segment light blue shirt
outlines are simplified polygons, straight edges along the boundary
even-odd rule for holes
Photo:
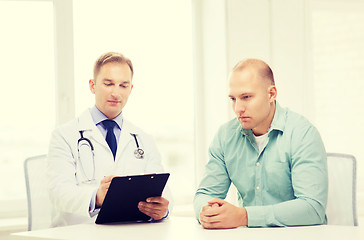
[[[103,126],[102,121],[108,119],[96,106],[93,107],[89,109],[92,118],[95,124],[100,131],[104,138],[106,138],[107,131],[105,127]],[[113,119],[117,124],[114,128],[114,133],[116,138],[117,144],[119,141],[119,139],[123,123],[123,117],[121,112],[118,116]],[[96,208],[96,199],[97,189],[96,189],[93,194],[90,202],[89,211],[91,217],[95,216],[99,212],[99,208]]]
[[[90,108],[90,113],[95,124],[98,128],[102,134],[105,139],[106,137],[107,131],[105,127],[103,126],[102,121],[108,119],[95,105],[94,107]],[[118,143],[123,123],[123,117],[121,112],[118,116],[113,119],[117,124],[115,128],[114,126],[114,132],[117,142]]]
[[[197,219],[203,206],[213,198],[225,199],[231,182],[237,187],[239,205],[245,207],[248,215],[248,227],[313,225],[326,223],[325,211],[327,202],[328,184],[326,153],[322,140],[316,128],[303,117],[287,109],[281,108],[277,102],[274,117],[266,140],[259,152],[252,130],[243,129],[236,118],[221,126],[209,149],[209,161],[206,166],[205,174],[195,195],[194,206]]]

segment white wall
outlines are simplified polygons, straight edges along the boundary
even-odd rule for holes
[[[300,113],[308,116],[309,108],[306,101],[310,79],[313,79],[308,70],[311,64],[307,56],[310,51],[310,45],[309,41],[310,33],[308,28],[306,11],[307,7],[306,1],[296,0],[229,0],[227,6],[228,23],[227,25],[228,31],[227,35],[228,49],[228,65],[230,70],[234,66],[237,61],[246,58],[259,58],[267,62],[273,70],[278,91],[278,100],[281,104],[290,108]]]
[[[229,115],[227,86],[227,76],[228,72],[227,67],[226,30],[226,26],[225,1],[219,0],[202,0],[200,1],[193,1],[193,26],[194,46],[195,106],[195,135],[196,183],[199,183],[207,160],[208,147],[218,127],[229,119]]]
[[[311,50],[307,10],[308,6],[307,1],[297,0],[207,0],[203,1],[195,1],[195,50],[197,54],[195,59],[197,92],[196,93],[197,120],[196,139],[197,179],[198,183],[203,173],[203,167],[207,161],[207,148],[218,128],[222,123],[234,117],[227,95],[228,80],[227,79],[229,71],[239,61],[246,58],[258,58],[264,60],[271,66],[274,73],[278,92],[278,100],[280,104],[306,116],[310,116],[310,88],[312,80],[311,63],[309,56]]]

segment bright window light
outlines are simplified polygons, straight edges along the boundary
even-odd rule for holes
[[[1,111],[0,138],[0,201],[26,198],[23,162],[26,158],[36,155],[47,153],[50,133],[54,127],[55,117],[55,105],[54,96],[55,92],[54,75],[54,53],[53,30],[53,6],[51,2],[0,1],[0,21],[1,37],[0,46],[1,86],[0,93]],[[18,210],[23,206],[17,206]]]
[[[364,4],[358,2],[342,1],[342,6],[338,2],[336,8],[330,4],[320,8],[315,8],[312,13],[314,72],[314,97],[316,125],[319,129],[328,152],[337,152],[353,154],[356,158],[358,162],[358,191],[364,193],[363,175],[364,169],[362,162],[364,158],[363,143],[362,138],[364,134],[364,104],[362,91],[364,87],[364,31],[359,30],[364,28]]]

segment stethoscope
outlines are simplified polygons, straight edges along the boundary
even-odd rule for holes
[[[83,136],[85,130],[80,130],[79,133],[80,133],[80,137],[78,140],[77,145],[78,157],[78,161],[80,165],[82,171],[87,180],[84,182],[91,182],[95,180],[95,160],[94,155],[95,157],[94,151],[94,147],[91,141],[91,140],[86,137]],[[80,149],[82,146],[86,146],[90,148],[92,156],[93,171],[92,172],[92,178],[89,178],[82,164],[82,162],[80,156]],[[134,138],[137,149],[134,152],[134,154],[135,158],[139,159],[143,159],[144,157],[144,150],[140,148],[137,138],[137,134],[130,133]]]
[[[142,150],[139,146],[138,141],[136,135],[136,134],[129,133],[134,137],[134,138],[137,148],[134,152],[135,157],[138,159],[143,159],[144,157],[144,150]]]

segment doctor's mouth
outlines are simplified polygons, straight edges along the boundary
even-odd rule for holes
[[[107,102],[112,105],[116,105],[121,103],[121,101],[115,100],[108,100]]]

